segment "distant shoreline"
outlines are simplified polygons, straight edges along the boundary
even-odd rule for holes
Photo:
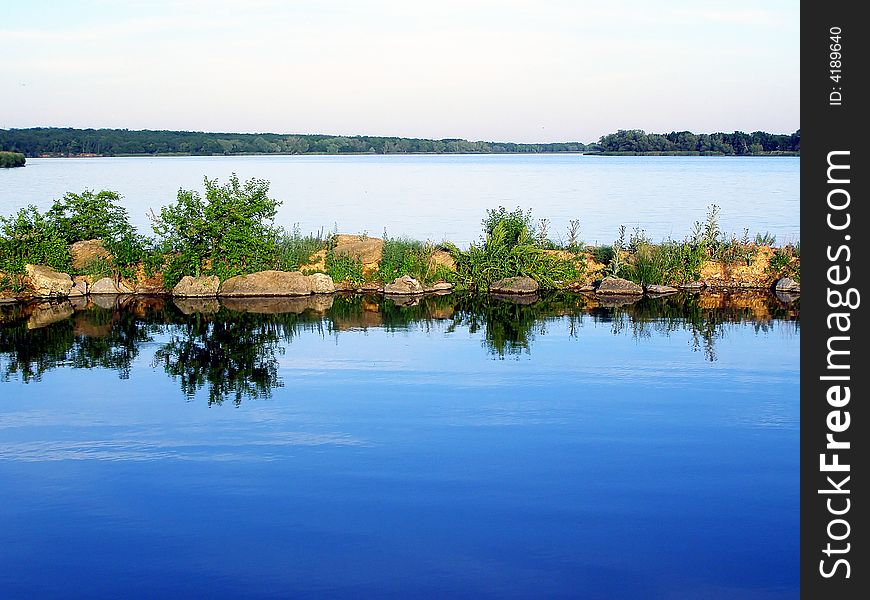
[[[455,152],[408,152],[381,154],[364,152],[326,153],[292,153],[246,152],[227,154],[156,153],[152,154],[105,154],[41,155],[30,158],[35,159],[51,158],[56,159],[115,158],[140,158],[213,157],[281,156],[303,157],[308,156],[369,156],[373,157],[414,156],[497,156],[501,155],[520,156],[538,155],[555,156],[561,155],[615,157],[721,157],[744,158],[779,157],[800,157],[800,152],[769,152],[741,155],[707,152],[646,152],[565,151],[561,152]]]
[[[158,130],[89,129],[39,127],[20,129],[0,129],[0,150],[16,152],[29,157],[222,156],[269,155],[408,155],[547,154],[576,154],[595,153],[620,156],[697,155],[724,156],[754,156],[800,154],[800,129],[790,134],[773,134],[761,131],[699,134],[683,131],[661,134],[635,130],[621,130],[601,137],[597,142],[587,143],[576,141],[528,143],[450,138],[432,139],[389,136],[255,133],[220,133]]]

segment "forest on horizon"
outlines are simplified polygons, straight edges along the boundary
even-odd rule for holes
[[[800,129],[791,134],[773,134],[762,131],[701,134],[684,131],[663,134],[646,132],[642,130],[623,130],[603,136],[595,143],[571,142],[531,143],[472,141],[457,138],[435,139],[371,136],[336,136],[319,134],[219,133],[158,130],[39,128],[0,129],[0,151],[19,152],[28,157],[55,156],[200,155],[265,154],[388,154],[417,153],[430,154],[474,153],[483,154],[506,153],[566,153],[589,152],[611,154],[691,154],[724,155],[795,154],[800,151]]]

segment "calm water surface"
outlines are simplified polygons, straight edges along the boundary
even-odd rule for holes
[[[173,201],[179,188],[202,190],[203,176],[225,180],[234,171],[243,179],[254,177],[270,180],[273,197],[284,201],[277,220],[286,227],[298,222],[305,233],[325,228],[380,236],[386,227],[388,233],[438,241],[445,238],[463,246],[478,237],[485,210],[498,206],[532,208],[534,217],[550,219],[550,237],[565,239],[569,219],[580,219],[581,238],[590,243],[610,243],[616,238],[619,225],[643,227],[655,242],[670,236],[682,239],[697,220],[704,220],[707,206],[717,203],[722,209],[720,223],[724,233],[774,233],[781,244],[799,240],[799,157],[606,157],[552,154],[546,155],[308,156],[176,157],[150,158],[29,159],[25,168],[0,170],[0,214],[8,214],[30,203],[45,208],[68,191],[110,189],[122,193],[134,224],[150,234],[147,212]]]
[[[610,307],[576,296],[551,296],[529,306],[497,300],[482,303],[455,294],[404,307],[379,297],[187,302],[147,300],[0,306],[0,598],[363,597],[797,598],[798,591],[798,349],[800,334],[797,306],[767,296],[678,297]]]

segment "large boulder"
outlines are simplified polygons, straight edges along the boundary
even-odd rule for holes
[[[800,293],[800,283],[788,277],[784,277],[777,280],[774,288],[776,292],[789,293]]]
[[[308,295],[312,293],[311,283],[308,277],[297,271],[292,272],[276,271],[269,270],[230,278],[224,282],[220,289],[220,296],[240,297],[245,296],[297,296]]]
[[[359,260],[362,264],[364,274],[368,275],[377,271],[383,256],[384,240],[364,235],[359,235],[337,234],[334,239],[334,243],[333,252],[335,256],[346,255]]]
[[[533,278],[526,276],[519,276],[501,279],[493,283],[489,286],[489,291],[496,294],[535,294],[539,289],[539,284]]]
[[[455,261],[452,255],[448,252],[444,250],[435,250],[432,255],[430,261],[430,268],[436,268],[441,265],[450,271],[456,271]]]
[[[117,282],[112,278],[108,277],[104,277],[95,282],[88,291],[90,295],[125,294],[130,294],[135,293],[124,282]]]
[[[322,273],[315,273],[307,276],[311,290],[315,294],[330,294],[336,292],[336,287],[330,275]]]
[[[442,282],[437,282],[427,287],[426,290],[428,292],[435,292],[440,293],[449,292],[453,290],[454,286],[452,283],[445,282],[441,281]]]
[[[71,278],[68,274],[58,272],[48,266],[27,264],[25,267],[26,274],[30,280],[35,295],[41,297],[67,297],[73,286],[73,282]]]
[[[393,282],[384,286],[384,294],[408,295],[423,294],[425,290],[418,280],[407,275],[396,278]]]
[[[217,297],[220,287],[220,279],[216,276],[202,276],[198,277],[184,276],[172,290],[172,295],[178,297],[188,297],[192,298],[213,297]]]
[[[97,260],[111,261],[112,256],[104,246],[102,241],[97,239],[74,242],[70,247],[70,253],[72,257],[72,266],[77,271],[81,271]]]
[[[605,277],[601,282],[596,291],[600,295],[605,295],[609,296],[618,295],[643,295],[643,288],[639,285],[628,280],[616,277]]]

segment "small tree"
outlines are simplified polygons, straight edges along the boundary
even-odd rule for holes
[[[25,264],[43,264],[62,271],[68,270],[71,263],[71,257],[66,243],[55,227],[34,205],[21,209],[11,217],[0,217],[0,270],[9,273],[24,273]]]
[[[98,239],[111,242],[130,236],[134,231],[128,220],[128,214],[125,208],[119,205],[121,197],[118,193],[106,190],[95,193],[89,189],[79,194],[69,192],[61,199],[55,201],[46,216],[67,243],[72,243],[83,240]]]
[[[276,242],[280,231],[273,224],[279,202],[268,196],[269,183],[264,180],[252,179],[242,184],[233,173],[228,183],[222,186],[216,180],[204,179],[205,197],[200,196],[197,191],[179,190],[176,202],[161,209],[159,216],[152,213],[153,229],[162,241],[165,250],[175,255],[163,275],[170,286],[184,275],[217,274],[221,279],[274,267],[277,260]]]

